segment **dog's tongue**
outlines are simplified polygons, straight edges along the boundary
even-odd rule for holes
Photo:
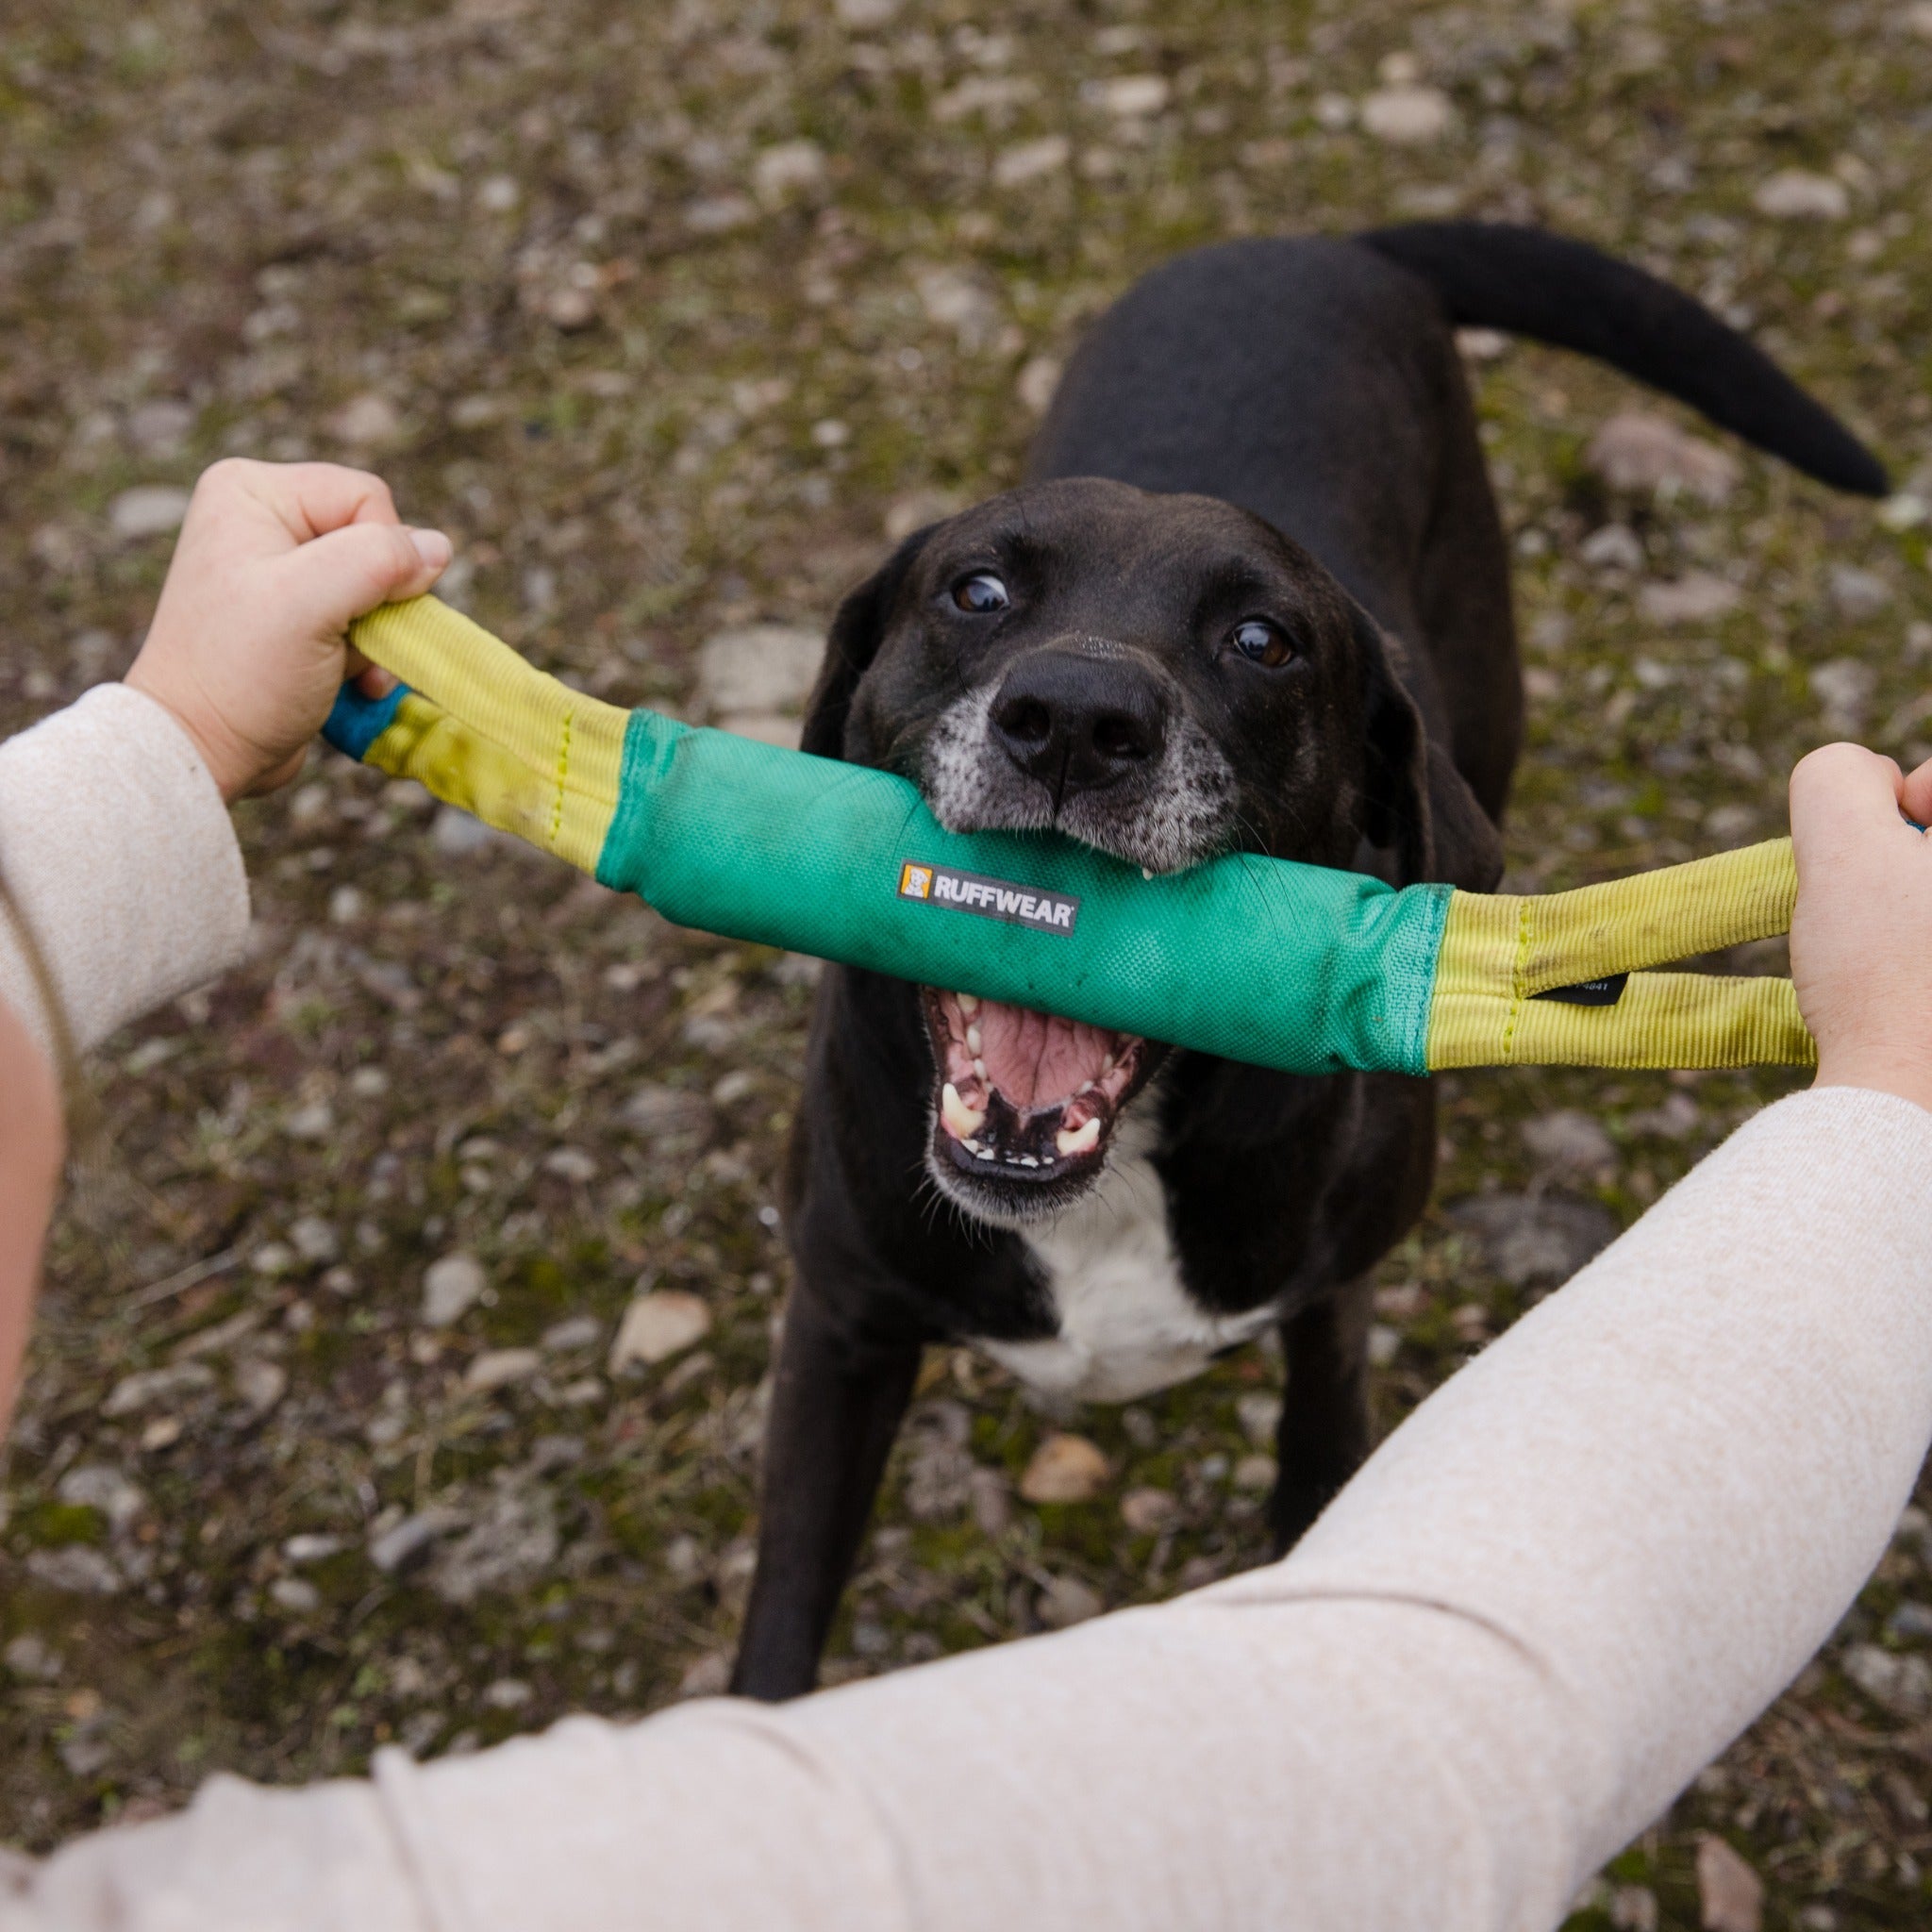
[[[969,1022],[978,1036],[979,1050],[974,1057],[984,1064],[988,1080],[1017,1108],[1024,1109],[1070,1099],[1111,1071],[1118,1036],[1077,1022],[992,1001],[982,1001]]]

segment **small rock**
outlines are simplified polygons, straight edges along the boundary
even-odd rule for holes
[[[283,1577],[275,1580],[269,1587],[270,1599],[280,1607],[297,1615],[311,1614],[321,1608],[323,1600],[320,1591],[306,1579],[295,1577]]]
[[[1265,1492],[1273,1489],[1277,1475],[1276,1458],[1271,1455],[1257,1453],[1243,1457],[1236,1463],[1232,1474],[1233,1485],[1238,1490],[1253,1493]]]
[[[971,1510],[975,1525],[981,1534],[991,1539],[1000,1538],[1012,1524],[1011,1486],[999,1472],[981,1467],[974,1467],[970,1477]]]
[[[1052,403],[1062,375],[1062,365],[1057,358],[1040,355],[1029,359],[1021,370],[1016,385],[1016,391],[1022,404],[1036,416],[1043,416]]]
[[[84,1465],[66,1472],[56,1489],[60,1502],[95,1508],[104,1516],[112,1534],[123,1535],[148,1507],[147,1494],[120,1470],[103,1465]]]
[[[701,1095],[656,1083],[646,1083],[636,1089],[620,1108],[620,1118],[626,1127],[646,1136],[703,1134],[709,1126],[710,1111]]]
[[[544,1172],[575,1184],[583,1184],[594,1179],[598,1170],[596,1159],[584,1149],[566,1145],[554,1150],[543,1158],[542,1167]]]
[[[297,1219],[290,1228],[290,1240],[295,1251],[303,1260],[317,1265],[332,1261],[340,1256],[340,1240],[333,1225],[317,1215],[305,1215]]]
[[[1715,507],[1725,502],[1741,474],[1739,462],[1729,452],[1683,429],[1665,416],[1631,409],[1611,417],[1598,428],[1587,448],[1584,460],[1612,490],[1647,493],[1662,489],[1689,491]]]
[[[508,213],[517,207],[521,199],[521,188],[512,175],[498,174],[485,177],[477,188],[476,201],[479,208],[489,213]]]
[[[1523,1139],[1533,1158],[1543,1162],[1578,1171],[1593,1171],[1613,1164],[1617,1152],[1606,1129],[1597,1120],[1578,1109],[1565,1108],[1553,1111],[1524,1124]]]
[[[1634,572],[1641,568],[1646,558],[1641,541],[1626,525],[1612,522],[1602,526],[1589,536],[1580,546],[1579,555],[1583,562],[1595,569],[1613,569]]]
[[[1898,534],[1923,526],[1932,520],[1932,507],[1924,496],[1914,491],[1900,491],[1888,498],[1880,507],[1876,514],[1880,525]]]
[[[1096,1591],[1079,1579],[1069,1576],[1056,1576],[1041,1592],[1037,1602],[1037,1610],[1041,1623],[1050,1629],[1062,1629],[1100,1615],[1105,1607],[1104,1600]]]
[[[1282,1395],[1272,1391],[1254,1391],[1238,1397],[1235,1407],[1241,1428],[1249,1441],[1258,1446],[1272,1445],[1275,1441],[1284,1405]]]
[[[108,522],[115,536],[125,541],[140,541],[174,532],[180,527],[189,508],[190,491],[175,486],[152,485],[136,487],[115,496],[108,508]]]
[[[525,1681],[507,1677],[494,1680],[480,1692],[480,1701],[488,1707],[505,1710],[517,1708],[529,1701],[533,1694],[532,1687]]]
[[[112,1755],[108,1741],[99,1729],[84,1725],[60,1742],[58,1748],[58,1755],[69,1773],[76,1778],[89,1779],[99,1774],[108,1764]]]
[[[1367,1351],[1371,1367],[1386,1368],[1393,1363],[1400,1352],[1402,1341],[1401,1331],[1386,1324],[1372,1324],[1368,1333]]]
[[[1077,1504],[1091,1500],[1110,1478],[1111,1465],[1102,1450],[1090,1440],[1068,1432],[1047,1435],[1033,1454],[1021,1478],[1018,1491],[1024,1499],[1034,1504]]]
[[[1138,1535],[1157,1534],[1175,1521],[1179,1514],[1179,1502],[1171,1491],[1152,1487],[1137,1487],[1126,1491],[1121,1500],[1120,1509],[1123,1522],[1129,1531]]]
[[[1371,93],[1360,103],[1359,117],[1364,129],[1378,140],[1396,145],[1423,144],[1440,140],[1451,130],[1456,116],[1448,95],[1433,86],[1419,84],[1386,87]]]
[[[282,1124],[284,1134],[290,1139],[304,1143],[318,1144],[328,1140],[335,1128],[335,1119],[332,1108],[326,1101],[318,1100],[299,1107],[287,1116]]]
[[[427,1578],[431,1590],[445,1602],[464,1606],[486,1592],[521,1588],[544,1575],[555,1562],[561,1543],[553,1498],[548,1489],[525,1479],[499,1476],[494,1494],[462,1537],[441,1547],[432,1557]]]
[[[284,1541],[280,1553],[285,1561],[299,1567],[325,1560],[341,1553],[348,1545],[342,1537],[325,1533],[309,1532],[296,1534]]]
[[[1512,1287],[1565,1281],[1617,1236],[1616,1218],[1600,1206],[1554,1195],[1540,1196],[1498,1193],[1472,1197],[1448,1208],[1451,1222],[1478,1236],[1491,1270],[1498,1279]]]
[[[1172,84],[1162,75],[1150,74],[1113,76],[1102,82],[1097,91],[1097,101],[1106,111],[1121,119],[1141,119],[1161,112],[1169,104],[1172,94]]]
[[[713,1323],[708,1306],[694,1294],[674,1291],[642,1293],[632,1302],[623,1317],[608,1357],[608,1372],[617,1375],[633,1362],[652,1366],[693,1345],[708,1332]]]
[[[924,267],[912,275],[915,291],[927,319],[936,325],[952,330],[961,349],[973,354],[988,346],[996,335],[1002,313],[996,297],[974,274],[954,267]]]
[[[814,685],[824,650],[824,632],[800,626],[760,623],[716,633],[699,648],[696,706],[707,717],[728,713],[784,713],[801,708]]]
[[[165,462],[183,452],[196,421],[196,410],[188,403],[175,399],[157,399],[142,405],[130,411],[125,424],[127,438],[141,456],[155,462]]]
[[[1811,691],[1821,706],[1826,728],[1837,736],[1855,739],[1862,730],[1876,686],[1876,668],[1859,659],[1840,657],[1812,668],[1807,676]]]
[[[252,1357],[238,1363],[235,1372],[236,1393],[254,1417],[258,1418],[267,1415],[281,1402],[289,1387],[289,1372],[278,1363],[260,1357]]]
[[[1735,585],[1710,572],[1692,571],[1674,581],[1645,584],[1638,594],[1639,613],[1650,622],[1666,625],[1714,621],[1738,608],[1743,595]]]
[[[727,1652],[715,1651],[698,1657],[685,1671],[680,1679],[677,1695],[684,1698],[721,1695],[728,1689],[731,1672],[731,1661]]]
[[[42,1639],[31,1632],[12,1639],[0,1653],[0,1658],[16,1677],[35,1682],[52,1682],[58,1678],[63,1669],[62,1658]]]
[[[463,1388],[473,1392],[489,1392],[529,1378],[542,1366],[541,1351],[525,1346],[485,1351],[472,1360],[463,1377]]]
[[[1701,1834],[1698,1841],[1695,1869],[1704,1932],[1761,1932],[1764,1893],[1764,1883],[1752,1867],[1728,1842],[1713,1834]]]
[[[1901,1640],[1922,1641],[1932,1638],[1932,1606],[1907,1600],[1902,1602],[1888,1620],[1887,1631]]]
[[[211,1370],[202,1362],[188,1362],[163,1368],[133,1374],[117,1382],[102,1405],[100,1415],[109,1420],[132,1413],[154,1403],[210,1388],[215,1380]]]
[[[1831,601],[1840,615],[1851,621],[1861,621],[1875,615],[1887,608],[1894,600],[1894,591],[1890,583],[1876,572],[1847,564],[1832,565],[1828,576],[1828,589]]]
[[[1844,185],[1831,177],[1797,169],[1788,169],[1773,174],[1753,193],[1753,204],[1759,213],[1778,220],[1842,220],[1849,212],[1849,196]]]
[[[442,1257],[429,1266],[424,1276],[422,1320],[426,1325],[437,1327],[449,1326],[460,1319],[482,1296],[488,1285],[485,1272],[477,1258],[466,1253],[458,1252]]]
[[[551,1353],[564,1353],[594,1345],[601,1337],[602,1325],[594,1316],[579,1315],[558,1322],[544,1331],[541,1339],[541,1349]]]
[[[1657,1932],[1659,1924],[1659,1906],[1656,1894],[1646,1887],[1623,1885],[1611,1892],[1607,1908],[1610,1923],[1616,1932]]]
[[[490,850],[513,843],[507,835],[455,807],[444,805],[438,811],[431,829],[432,845],[441,857],[470,858]]]
[[[808,140],[794,140],[768,147],[758,155],[753,165],[753,186],[758,201],[768,208],[776,208],[797,196],[815,193],[824,187],[826,177],[825,155],[817,142]]]
[[[685,225],[693,235],[720,237],[755,225],[758,217],[756,203],[741,194],[726,193],[695,199],[686,205],[684,211]]]
[[[37,1580],[49,1588],[76,1594],[111,1595],[123,1588],[123,1575],[101,1550],[82,1543],[55,1549],[31,1551],[26,1557],[27,1572]]]
[[[401,431],[401,421],[392,403],[380,394],[370,392],[354,397],[327,419],[325,427],[335,440],[358,451],[374,451],[394,442]]]
[[[439,1541],[464,1527],[466,1517],[447,1507],[434,1507],[405,1518],[371,1541],[368,1554],[375,1568],[387,1574],[403,1574],[426,1557]]]
[[[1840,1661],[1845,1675],[1873,1700],[1896,1716],[1915,1719],[1932,1711],[1932,1665],[1923,1656],[1895,1654],[1870,1642],[1850,1646]]]
[[[1071,142],[1062,136],[1050,136],[1041,139],[1014,144],[1001,151],[994,160],[992,175],[995,185],[1005,188],[1022,186],[1064,170],[1072,157]]]

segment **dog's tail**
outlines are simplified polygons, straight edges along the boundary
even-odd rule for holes
[[[1850,431],[1747,340],[1686,293],[1587,244],[1528,226],[1471,222],[1412,224],[1366,232],[1357,240],[1428,282],[1443,302],[1454,325],[1494,328],[1584,353],[1693,407],[1712,421],[1825,484],[1852,492],[1883,497],[1890,488],[1884,466]]]

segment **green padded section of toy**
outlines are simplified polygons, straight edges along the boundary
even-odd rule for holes
[[[1359,874],[1236,855],[1148,881],[1134,868],[1054,834],[946,833],[905,779],[634,711],[626,731],[616,811],[595,871],[602,884],[637,893],[675,923],[1035,1008],[1282,1071],[1315,1074],[1352,1068],[1425,1074],[1430,991],[1451,888],[1426,885],[1399,891]],[[971,908],[942,901],[940,874],[969,874]]]

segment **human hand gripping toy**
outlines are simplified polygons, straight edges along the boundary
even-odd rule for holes
[[[1652,968],[1789,929],[1796,887],[1789,839],[1552,896],[1473,893],[1437,883],[1395,889],[1366,875],[1238,853],[1159,877],[1055,833],[947,832],[904,778],[599,702],[538,671],[469,619],[427,596],[380,608],[351,628],[356,648],[403,681],[379,701],[345,685],[325,734],[338,747],[642,899],[674,922],[1295,1074],[1385,1070],[1418,1075],[1460,1066],[1520,1064],[1715,1068],[1816,1058],[1789,979],[1658,972]],[[1076,1098],[1059,1132],[1079,1135]],[[948,1099],[970,1121],[973,1094]]]

